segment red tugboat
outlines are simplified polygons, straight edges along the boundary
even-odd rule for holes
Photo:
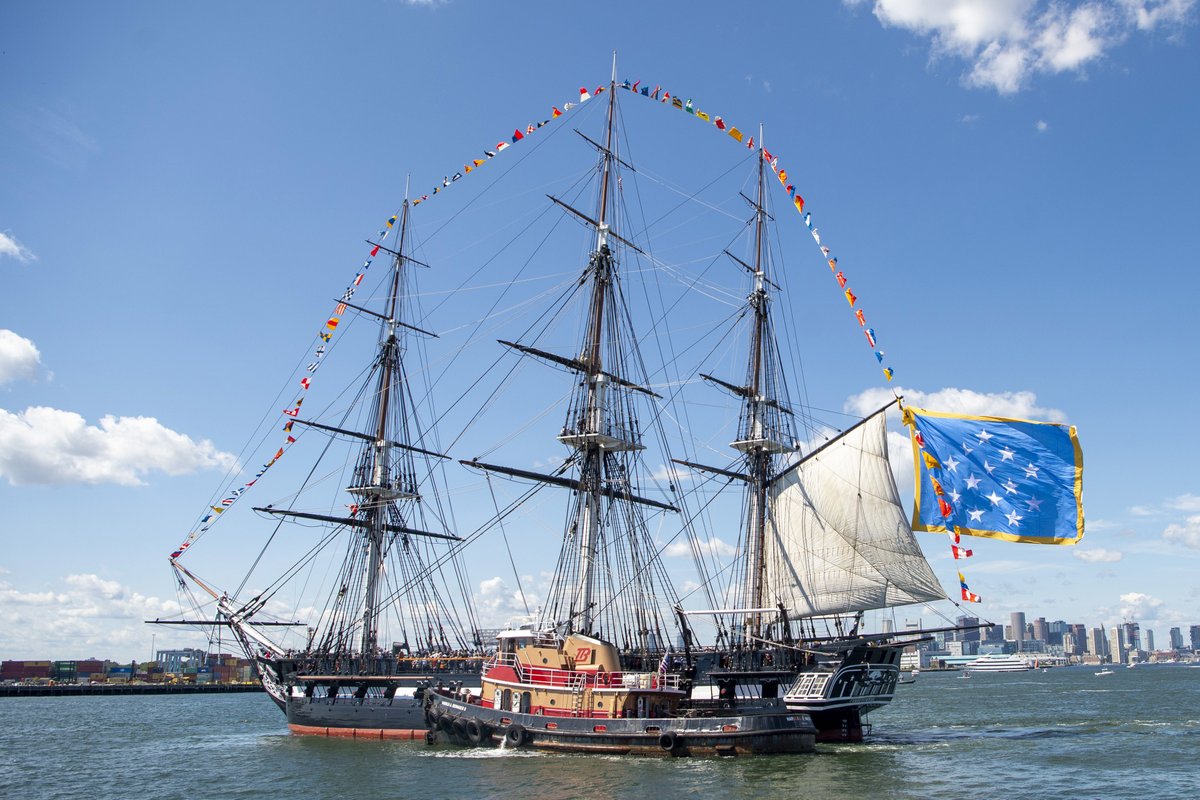
[[[724,700],[707,703],[691,701],[681,676],[664,671],[636,672],[621,670],[619,653],[612,643],[575,633],[564,639],[528,631],[501,632],[498,652],[484,664],[480,696],[459,690],[426,690],[426,712],[431,741],[482,746],[500,745],[562,751],[628,755],[679,756],[722,756],[812,752],[817,731],[806,714],[789,711],[780,699]]]

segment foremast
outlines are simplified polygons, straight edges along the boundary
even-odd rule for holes
[[[371,368],[350,408],[360,408],[358,423],[339,422],[337,426],[298,417],[290,423],[358,444],[347,491],[349,515],[322,513],[270,506],[254,508],[259,512],[289,519],[330,524],[344,531],[350,538],[323,612],[300,651],[318,660],[326,671],[352,668],[363,671],[384,669],[393,655],[380,646],[386,611],[394,609],[403,651],[445,652],[478,644],[477,625],[471,620],[471,643],[456,615],[474,616],[469,606],[458,612],[445,607],[416,540],[458,540],[453,533],[426,530],[416,522],[425,516],[416,459],[420,455],[430,462],[448,457],[415,445],[422,437],[405,366],[406,342],[410,334],[437,336],[404,321],[406,270],[415,261],[407,255],[411,205],[406,198],[401,210],[398,250],[388,250],[393,265],[383,284],[385,299],[382,312],[350,303],[348,293],[339,306],[339,314],[349,309],[380,322],[380,333]],[[301,562],[263,592],[242,605],[222,596],[218,607],[229,623],[243,627],[289,579],[300,572]]]
[[[403,449],[410,445],[406,424],[394,435],[389,429],[389,407],[392,401],[393,383],[404,380],[400,343],[397,333],[399,326],[401,274],[406,263],[405,250],[407,239],[410,206],[407,197],[402,207],[400,231],[390,283],[386,317],[383,321],[384,338],[380,348],[377,416],[374,443],[364,446],[356,472],[356,485],[348,488],[348,492],[366,501],[361,507],[368,525],[365,532],[368,549],[365,594],[363,602],[361,652],[367,654],[374,652],[378,645],[379,589],[383,571],[386,529],[385,510],[396,500],[418,501],[417,484],[411,450]],[[393,434],[404,455],[396,463],[392,460]]]

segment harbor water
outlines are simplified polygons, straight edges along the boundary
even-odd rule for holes
[[[0,698],[0,798],[262,798],[473,798],[531,796],[551,798],[717,797],[876,798],[1200,798],[1200,667],[1144,665],[1096,676],[1097,668],[1079,667],[960,677],[958,673],[925,673],[899,691],[897,700],[871,717],[875,731],[865,745],[820,745],[815,755],[720,760],[642,759],[429,747],[420,742],[353,741],[289,735],[281,713],[264,694]]]

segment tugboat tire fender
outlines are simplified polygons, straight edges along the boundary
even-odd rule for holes
[[[468,739],[472,745],[480,745],[484,738],[484,730],[478,721],[474,719],[466,720],[465,726],[466,734]]]
[[[509,745],[518,746],[523,745],[526,741],[527,734],[525,728],[519,724],[512,724],[507,729],[505,737]]]
[[[466,739],[468,735],[466,722],[459,718],[455,718],[451,725],[453,733],[461,739]]]
[[[661,734],[659,738],[659,745],[662,750],[669,752],[674,751],[678,745],[678,736],[676,732],[672,731],[668,731]]]

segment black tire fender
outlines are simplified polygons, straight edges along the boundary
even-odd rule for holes
[[[508,726],[505,737],[508,744],[514,746],[521,746],[526,743],[527,735],[526,729],[521,724],[512,724]]]
[[[659,738],[659,745],[662,750],[669,752],[674,751],[678,745],[678,736],[676,732],[672,731],[668,731],[661,734]]]
[[[467,739],[467,724],[461,719],[455,719],[451,725],[452,733],[461,739]]]
[[[468,719],[465,724],[466,735],[471,744],[478,746],[483,742],[484,736],[484,730],[480,723],[474,719]]]

